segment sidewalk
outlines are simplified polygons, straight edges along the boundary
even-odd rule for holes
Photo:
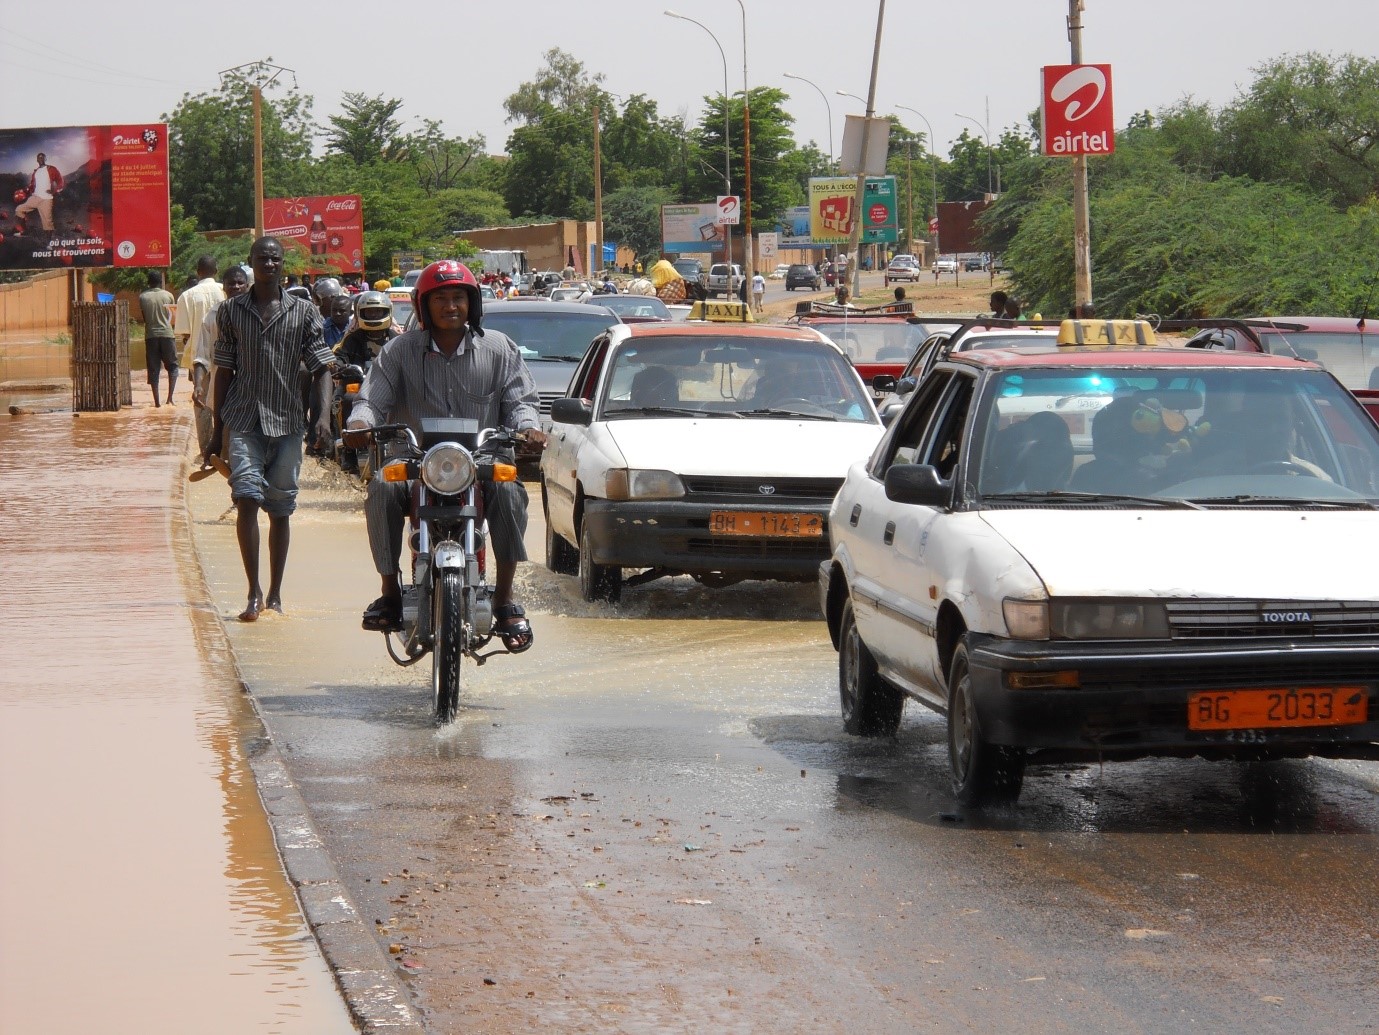
[[[293,875],[297,890],[284,879],[279,852],[328,876],[328,864],[312,857],[290,787],[274,782],[276,756],[243,690],[192,551],[184,495],[191,411],[185,398],[175,407],[140,405],[111,414],[0,415],[0,624],[0,850],[0,1030],[149,1032],[154,1031],[334,1033],[354,1027],[329,969],[309,936],[296,895],[309,900],[318,887]],[[398,1013],[408,1009],[383,971],[395,1007],[350,1003],[363,1022],[385,1017],[390,1030],[410,1030]],[[358,940],[373,952],[374,972],[383,970],[371,938]]]

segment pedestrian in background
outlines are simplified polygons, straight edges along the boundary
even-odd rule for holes
[[[764,276],[758,271],[753,275],[752,284],[753,308],[757,314],[763,313],[764,294],[766,286],[766,282]]]
[[[904,286],[897,286],[894,290],[894,300],[897,302],[903,302],[906,298],[906,290]]]
[[[163,287],[163,274],[154,269],[147,274],[147,289],[139,295],[139,300],[145,326],[145,340],[147,379],[151,389],[155,407],[160,406],[159,393],[160,370],[166,369],[168,377],[167,402],[171,405],[178,374],[178,359],[171,314],[175,301],[171,293]]]
[[[217,316],[223,301],[206,313],[201,326],[192,360],[193,390],[193,401],[199,450],[204,457],[211,443],[214,425],[213,403],[211,397],[215,347],[218,341]],[[248,278],[242,266],[235,265],[228,268],[222,276],[220,285],[225,299],[236,297],[248,290]]]
[[[320,312],[311,303],[288,294],[281,285],[283,245],[273,236],[256,239],[249,254],[254,278],[252,290],[226,301],[217,312],[218,341],[215,349],[214,420],[211,445],[202,456],[207,467],[212,455],[223,455],[230,468],[231,498],[237,509],[236,534],[248,583],[247,606],[237,617],[243,622],[254,622],[264,608],[282,613],[281,591],[290,542],[290,517],[295,508],[305,429],[304,409],[296,375],[303,364],[315,375],[315,396],[321,417],[315,430],[319,440],[329,440],[330,374],[335,358],[323,342]],[[268,512],[270,581],[266,597],[262,591],[259,573],[260,543],[259,510]]]
[[[196,389],[195,380],[194,357],[197,351],[202,328],[206,315],[225,298],[224,292],[217,279],[218,263],[214,255],[206,254],[198,257],[194,285],[183,292],[177,301],[174,322],[174,330],[179,342],[179,355],[182,366],[193,370],[193,393]]]

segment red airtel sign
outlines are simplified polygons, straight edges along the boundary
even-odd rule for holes
[[[1042,70],[1041,111],[1041,131],[1042,153],[1047,156],[1078,156],[1111,154],[1114,150],[1111,66],[1104,64],[1044,66]]]

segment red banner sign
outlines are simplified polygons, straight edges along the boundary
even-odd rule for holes
[[[314,271],[332,268],[341,273],[363,273],[362,199],[357,195],[264,199],[265,234],[279,238],[285,247],[293,247],[305,253]]]
[[[166,267],[171,263],[167,129],[162,123],[113,126],[0,129],[0,270],[128,266]]]
[[[1111,66],[1103,64],[1043,66],[1042,71],[1041,108],[1041,132],[1042,154],[1052,156],[1106,155],[1114,151],[1114,131]]]

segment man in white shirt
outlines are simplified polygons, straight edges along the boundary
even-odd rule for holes
[[[182,366],[192,372],[192,394],[199,444],[203,453],[210,438],[213,417],[209,408],[211,360],[215,336],[213,323],[209,342],[205,340],[208,316],[227,295],[216,279],[218,263],[214,256],[208,254],[199,257],[196,271],[197,283],[183,292],[177,303],[174,321],[174,329],[182,349]]]
[[[752,284],[753,308],[756,313],[760,314],[763,310],[764,294],[766,286],[766,282],[764,276],[758,271],[753,275]]]
[[[211,394],[215,348],[218,338],[217,314],[220,307],[219,302],[205,314],[192,358],[193,398],[198,443],[203,455],[213,436],[214,416]],[[228,268],[222,277],[220,287],[226,300],[247,292],[249,284],[248,275],[242,266],[235,265]]]
[[[54,229],[53,214],[53,203],[56,196],[64,187],[62,175],[57,169],[46,164],[46,155],[41,152],[36,155],[37,167],[31,175],[28,187],[28,197],[13,211],[16,221],[21,220],[29,213],[36,210],[39,214],[43,231],[51,234]]]

